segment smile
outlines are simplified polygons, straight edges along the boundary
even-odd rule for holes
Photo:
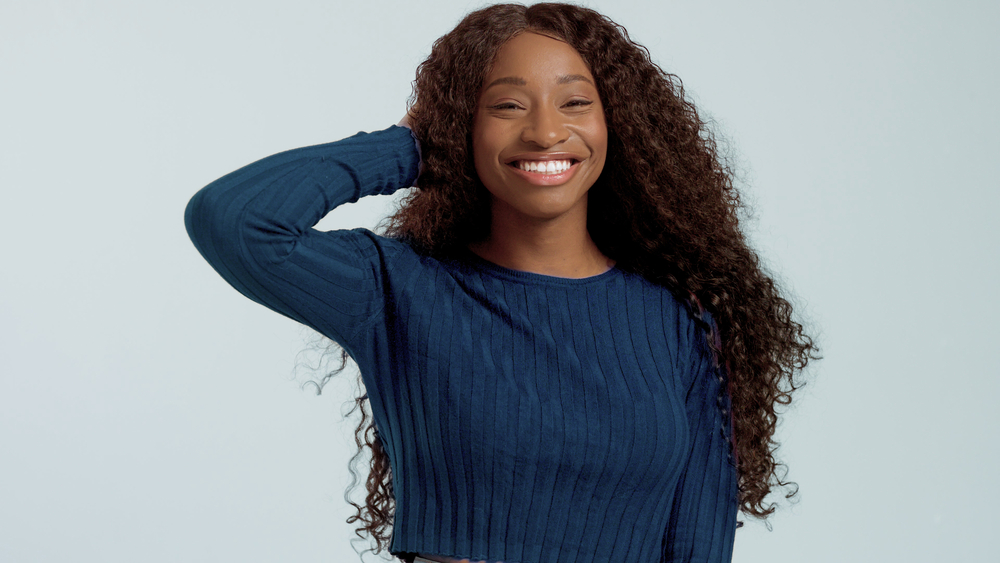
[[[510,165],[523,171],[528,172],[532,172],[540,174],[559,174],[569,170],[573,163],[570,158],[565,160],[548,160],[544,161],[522,160],[511,162]]]

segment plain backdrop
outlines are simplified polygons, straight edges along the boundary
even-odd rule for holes
[[[186,200],[211,180],[273,152],[384,128],[403,116],[415,69],[435,41],[479,2],[174,0],[169,2],[2,0],[0,4],[0,558],[1,562],[357,562],[345,501],[353,423],[341,416],[354,391],[352,375],[340,377],[320,396],[301,385],[317,376],[311,333],[238,295],[207,266],[188,240],[181,221]],[[801,489],[796,504],[783,502],[769,529],[752,521],[736,533],[736,562],[998,562],[991,538],[1000,496],[997,399],[998,227],[1000,160],[1000,3],[989,1],[688,2],[607,0],[589,4],[624,25],[661,66],[683,78],[688,95],[713,121],[739,163],[740,183],[754,212],[746,231],[817,337],[825,355],[780,427],[781,455]],[[337,211],[322,227],[376,226],[394,200],[377,197]]]

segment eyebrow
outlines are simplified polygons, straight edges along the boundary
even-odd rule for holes
[[[559,77],[556,84],[566,84],[581,81],[594,85],[592,81],[586,77],[578,74],[568,75]]]
[[[496,79],[487,86],[484,91],[489,89],[497,85],[505,84],[519,86],[523,86],[527,85],[526,80],[520,77],[509,76]],[[577,74],[560,76],[557,80],[556,83],[561,85],[581,81],[594,85],[594,83],[588,78],[582,75]]]
[[[484,90],[484,91],[497,85],[506,84],[518,86],[525,86],[527,83],[523,78],[510,76],[512,77],[503,77],[495,80],[488,85]]]

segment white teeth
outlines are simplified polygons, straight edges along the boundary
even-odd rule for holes
[[[564,172],[571,167],[571,160],[530,161],[522,160],[517,162],[517,167],[524,171],[534,172],[544,174],[556,174]]]

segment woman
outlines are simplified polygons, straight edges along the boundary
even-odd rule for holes
[[[774,508],[763,499],[780,481],[774,456],[775,405],[789,402],[794,376],[812,356],[814,347],[737,229],[738,198],[709,134],[675,78],[659,69],[620,27],[593,11],[567,4],[496,5],[471,14],[437,43],[417,74],[414,103],[402,126],[274,155],[223,177],[196,194],[185,217],[193,242],[210,263],[243,294],[336,340],[360,366],[374,421],[358,433],[374,450],[367,502],[355,518],[382,548],[406,560],[549,563],[586,562],[730,561],[738,511],[765,518]],[[388,194],[416,183],[418,187],[394,217],[386,238],[365,230],[320,232],[310,228],[334,207],[370,194]]]

